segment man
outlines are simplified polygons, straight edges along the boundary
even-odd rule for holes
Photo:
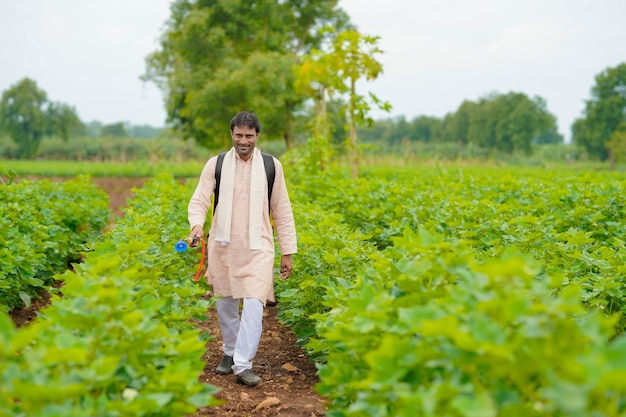
[[[268,300],[274,302],[273,277],[275,252],[273,231],[270,219],[270,209],[282,255],[280,266],[280,277],[286,280],[292,273],[292,254],[297,252],[295,224],[281,164],[274,157],[275,175],[270,202],[268,195],[268,183],[262,154],[256,146],[260,133],[260,122],[253,113],[240,112],[229,122],[233,146],[225,155],[222,162],[219,189],[216,191],[216,168],[218,156],[209,159],[201,174],[200,180],[188,206],[188,219],[191,227],[190,238],[198,237],[202,238],[205,219],[211,204],[211,197],[215,192],[219,197],[212,220],[208,241],[208,254],[207,283],[212,286],[214,295],[219,296],[216,306],[223,342],[224,357],[215,372],[223,375],[235,373],[237,382],[253,387],[262,380],[252,372],[252,362],[257,350],[262,330],[263,308]],[[239,312],[241,299],[244,305],[240,317]]]

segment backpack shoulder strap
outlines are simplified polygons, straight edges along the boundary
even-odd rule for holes
[[[214,195],[213,214],[215,212],[219,198],[219,194],[221,175],[221,171],[224,159],[226,152],[218,154],[217,161],[215,171],[215,184]]]
[[[275,180],[275,165],[273,156],[269,154],[262,153],[263,160],[265,168],[267,180],[268,188],[268,206],[270,205],[274,182]]]

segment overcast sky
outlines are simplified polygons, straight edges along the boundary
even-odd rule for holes
[[[559,132],[569,139],[571,123],[581,114],[597,73],[626,61],[626,0],[341,0],[340,4],[363,33],[380,36],[379,46],[386,52],[378,58],[383,63],[384,73],[379,79],[360,88],[390,102],[394,108],[390,114],[375,113],[375,118],[404,115],[408,119],[421,115],[441,117],[456,110],[463,100],[476,100],[492,92],[507,93],[513,91],[544,98],[550,111],[558,118]],[[74,106],[83,121],[99,120],[105,123],[125,121],[135,124],[164,125],[165,117],[161,92],[152,84],[138,79],[145,69],[144,57],[157,48],[159,35],[169,14],[169,0],[0,0],[0,92],[25,77],[31,77],[47,93],[50,100],[63,102]]]

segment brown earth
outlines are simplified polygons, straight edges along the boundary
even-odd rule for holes
[[[253,372],[262,378],[262,382],[253,389],[236,383],[233,375],[224,376],[215,374],[214,370],[222,357],[220,331],[214,306],[207,312],[208,320],[204,322],[197,322],[198,329],[209,332],[213,337],[207,344],[207,352],[203,359],[207,362],[199,381],[221,388],[217,396],[222,401],[221,405],[198,410],[192,417],[216,416],[221,417],[268,417],[272,416],[295,417],[322,417],[325,412],[325,400],[314,391],[314,387],[318,380],[316,369],[302,349],[296,345],[296,338],[290,331],[279,323],[276,317],[277,307],[267,306],[264,313],[263,332],[257,355],[253,363]],[[122,209],[133,195],[132,187],[141,187],[146,180],[139,178],[92,178],[94,182],[109,194],[112,217],[121,217],[123,213]],[[28,324],[36,315],[36,311],[49,303],[50,296],[46,294],[29,309],[12,311],[12,318],[18,326]]]
[[[16,308],[10,311],[9,315],[17,327],[21,327],[28,324],[37,317],[37,312],[41,309],[50,304],[51,294],[44,290],[39,293],[39,298],[32,300],[30,307],[21,309]]]
[[[95,177],[91,179],[97,186],[106,191],[109,196],[109,208],[112,213],[112,217],[119,217],[123,216],[122,208],[126,206],[127,201],[134,196],[133,187],[141,188],[148,179],[144,178],[126,178],[104,177]]]
[[[209,332],[216,337],[208,342],[208,351],[204,358],[207,364],[200,380],[222,389],[217,397],[224,401],[223,405],[199,410],[193,417],[215,416],[220,417],[251,416],[322,417],[325,411],[324,400],[312,388],[318,381],[315,367],[301,348],[295,346],[296,337],[276,320],[276,306],[268,306],[265,310],[262,336],[257,355],[253,363],[253,372],[262,378],[262,382],[253,389],[236,383],[234,375],[218,375],[213,371],[223,357],[222,346],[216,312],[213,307],[208,313],[209,321],[197,325],[201,329]],[[263,404],[271,404],[265,408]]]

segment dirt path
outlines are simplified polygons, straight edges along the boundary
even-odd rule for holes
[[[135,193],[131,190],[135,187],[140,188],[148,180],[144,178],[125,178],[103,177],[95,177],[91,180],[109,195],[109,208],[112,212],[112,217],[121,217],[123,214],[121,208],[125,206],[129,198],[133,197]]]
[[[276,307],[265,308],[262,338],[257,355],[253,363],[253,372],[261,377],[262,381],[257,387],[251,388],[236,383],[233,375],[224,376],[215,374],[214,370],[223,355],[217,317],[214,307],[208,313],[209,321],[198,325],[203,330],[209,331],[215,338],[208,343],[208,351],[204,359],[208,362],[200,379],[222,389],[218,396],[225,403],[221,406],[202,409],[193,416],[216,416],[220,417],[251,416],[320,417],[324,415],[324,401],[312,388],[318,381],[315,367],[302,349],[295,346],[295,336],[282,326],[276,319]]]

